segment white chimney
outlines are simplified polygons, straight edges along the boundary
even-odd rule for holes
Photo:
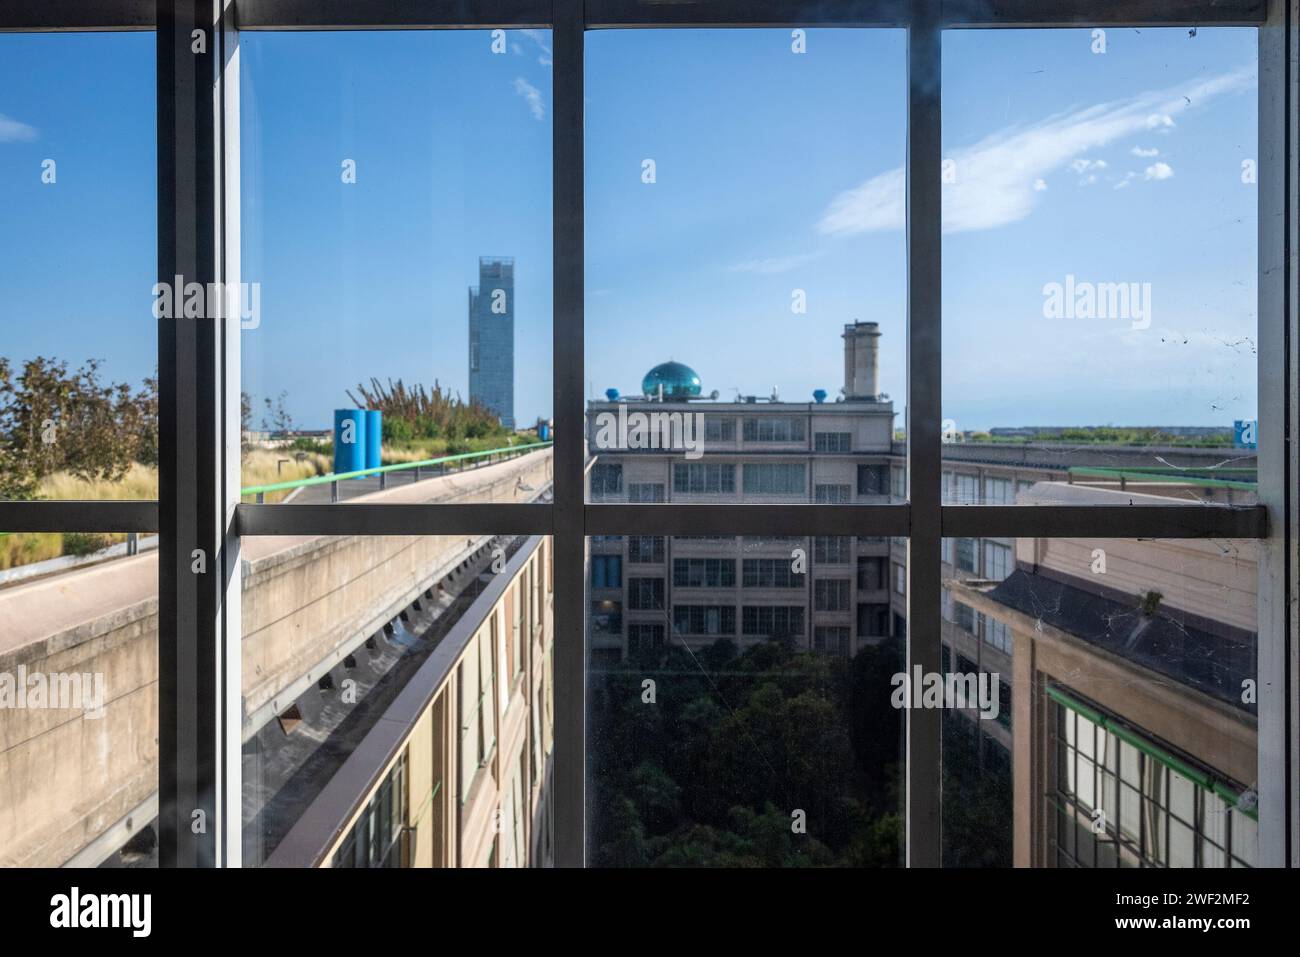
[[[881,334],[876,322],[856,322],[845,325],[843,334],[845,367],[844,384],[844,397],[852,399],[875,398],[879,395],[878,368],[878,340]]]

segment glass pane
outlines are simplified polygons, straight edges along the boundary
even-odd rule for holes
[[[906,552],[901,540],[836,537],[601,537],[589,539],[588,702],[588,864],[594,866],[900,866],[902,862],[902,712],[891,705],[891,684],[903,667],[903,596],[892,593],[890,573],[863,577],[863,567],[903,567]]]
[[[545,537],[477,536],[248,538],[243,541],[243,856],[246,866],[426,867],[547,865],[553,856],[553,656],[551,544]],[[318,807],[352,808],[343,833],[321,823]]]
[[[549,31],[464,31],[253,33],[241,38],[241,115],[244,444],[243,478],[246,500],[326,502],[497,460],[505,450],[545,448],[551,437],[551,96]],[[365,472],[336,484],[322,476]]]
[[[1257,201],[1257,54],[1255,29],[1116,29],[949,31],[944,38],[943,292],[944,306],[943,416],[945,501],[956,504],[1158,504],[1163,500],[1253,504],[1255,496]],[[1063,483],[1089,486],[1098,496],[1065,488]],[[996,478],[987,477],[985,463],[998,465]]]
[[[157,867],[158,710],[158,576],[156,535],[0,533],[0,552],[7,562],[0,574],[0,783],[0,867]]]
[[[901,491],[890,469],[896,409],[890,394],[902,396],[905,380],[905,248],[902,230],[902,172],[905,143],[905,42],[902,30],[602,30],[586,37],[586,303],[587,435],[589,454],[600,458],[589,473],[589,501],[882,503]],[[865,228],[855,218],[862,182],[883,177],[879,195],[891,213]]]
[[[134,33],[0,34],[0,500],[49,499],[157,499],[157,323],[153,310],[157,271],[155,39],[152,32]]]
[[[944,866],[1226,867],[1222,849],[1229,846],[1238,866],[1253,866],[1257,858],[1256,610],[1257,544],[1251,540],[983,539],[1013,551],[1011,566],[964,568],[950,562],[956,542],[944,540],[943,643],[949,670],[941,678],[957,692],[944,712]],[[1046,825],[1036,832],[1029,815],[1036,805]],[[1035,758],[1035,742],[1046,740],[1048,761]]]

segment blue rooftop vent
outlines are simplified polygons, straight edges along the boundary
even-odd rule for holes
[[[605,395],[608,401],[613,402],[617,401],[620,396],[619,390],[615,388],[609,388],[605,391]]]
[[[675,361],[669,361],[656,366],[649,371],[643,379],[642,390],[646,397],[659,398],[661,385],[664,399],[687,399],[701,396],[701,381],[693,369]]]
[[[812,393],[815,402],[819,404],[824,403],[828,395],[827,391],[823,389],[817,389]]]

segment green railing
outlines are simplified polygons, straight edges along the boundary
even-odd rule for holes
[[[241,496],[256,495],[259,503],[263,502],[265,493],[329,484],[333,486],[331,499],[337,501],[337,482],[379,474],[382,488],[386,487],[385,476],[390,473],[415,470],[415,480],[419,482],[421,469],[435,466],[444,469],[448,463],[456,463],[498,455],[508,458],[518,453],[544,448],[553,445],[553,441],[546,441],[439,457],[415,462],[403,463],[341,473],[330,473],[309,478],[242,488]]]

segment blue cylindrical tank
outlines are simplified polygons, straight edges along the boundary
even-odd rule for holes
[[[545,442],[549,440],[549,426],[544,423],[538,426],[538,436],[540,441]]]
[[[381,467],[382,463],[382,412],[378,410],[365,410],[366,454],[366,463],[364,467],[368,469]]]
[[[362,410],[350,409],[342,409],[334,411],[334,472],[338,474],[360,470],[366,468],[366,416]]]

